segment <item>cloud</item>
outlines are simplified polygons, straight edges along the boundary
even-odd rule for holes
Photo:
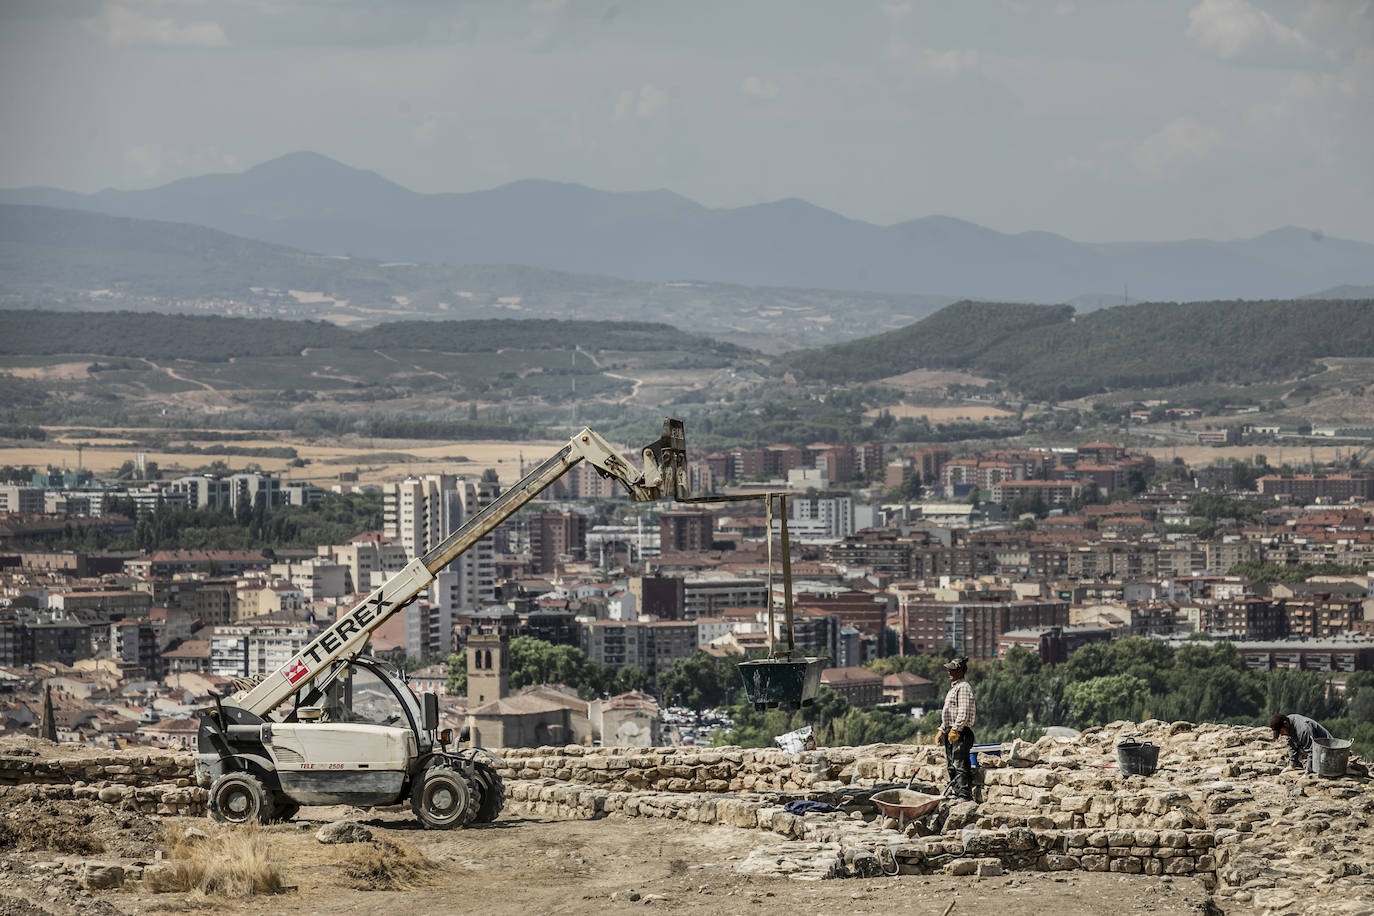
[[[740,89],[745,95],[757,100],[768,101],[778,97],[780,90],[776,82],[753,75],[749,75],[741,82]]]
[[[909,75],[921,78],[950,79],[966,72],[976,70],[978,63],[978,52],[971,49],[935,49],[926,47],[914,48],[901,38],[894,35],[889,41],[887,51],[889,60]]]
[[[622,90],[615,109],[615,119],[622,120],[629,117],[650,118],[660,113],[667,105],[670,100],[669,93],[652,83],[646,83],[637,90]]]
[[[145,180],[211,172],[232,172],[241,171],[243,167],[238,156],[225,153],[213,146],[168,146],[157,143],[148,143],[129,147],[124,150],[122,157],[127,173],[139,179]]]
[[[1204,158],[1222,142],[1222,135],[1220,131],[1189,116],[1183,116],[1172,121],[1143,141],[1132,154],[1132,159],[1141,171],[1152,176],[1161,176],[1175,165]]]
[[[913,6],[911,2],[884,2],[881,7],[884,14],[890,19],[895,21],[904,18],[912,12]]]
[[[226,46],[228,42],[224,32],[217,23],[208,21],[179,24],[172,18],[160,18],[148,15],[124,3],[107,2],[98,17],[87,21],[87,26],[113,45],[151,44],[201,46]]]
[[[1203,0],[1199,5],[1190,10],[1187,37],[1198,47],[1223,59],[1261,63],[1280,63],[1305,56],[1313,50],[1310,41],[1298,31],[1281,23],[1267,12],[1257,8],[1246,0]]]
[[[441,130],[447,123],[455,118],[454,114],[450,112],[443,113],[435,112],[427,115],[411,128],[411,134],[417,145],[424,146],[431,146],[439,136]]]

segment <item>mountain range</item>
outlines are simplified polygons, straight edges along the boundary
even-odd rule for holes
[[[353,328],[411,319],[471,320],[492,318],[662,322],[771,353],[862,337],[908,324],[953,301],[943,297],[865,292],[754,287],[698,282],[655,283],[513,265],[436,266],[314,254],[194,225],[50,207],[0,204],[0,308],[58,311],[142,311],[296,319],[323,319]]]
[[[55,207],[203,226],[251,239],[314,253],[452,266],[517,265],[645,282],[695,281],[756,286],[849,290],[1038,302],[1120,302],[1114,291],[1128,289],[1132,299],[1193,300],[1294,297],[1337,286],[1374,284],[1374,245],[1288,226],[1245,240],[1114,243],[1081,243],[1047,232],[1005,234],[951,217],[929,216],[885,227],[854,220],[797,199],[737,208],[708,208],[670,191],[608,192],[571,184],[530,179],[475,193],[415,193],[373,172],[355,169],[316,153],[299,151],[237,173],[190,177],[154,189],[83,194],[49,188],[0,190],[0,203]]]

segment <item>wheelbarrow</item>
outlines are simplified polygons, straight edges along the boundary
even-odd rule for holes
[[[904,829],[907,823],[924,816],[933,810],[945,797],[953,786],[952,781],[938,796],[915,791],[910,788],[915,778],[914,772],[905,789],[888,789],[874,794],[870,799],[873,805],[886,817],[898,819],[899,829]]]

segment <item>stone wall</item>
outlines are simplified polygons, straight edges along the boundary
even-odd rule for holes
[[[206,792],[194,784],[194,755],[142,750],[89,753],[83,748],[46,745],[39,751],[32,747],[16,748],[0,754],[0,802],[34,798],[88,801],[113,805],[150,814],[204,816]],[[47,756],[43,751],[57,750],[63,756]]]
[[[799,815],[785,811],[778,796],[722,796],[710,793],[622,792],[545,781],[516,783],[509,786],[508,806],[529,815],[567,819],[595,819],[611,815],[674,819],[686,822],[763,830],[810,844],[790,848],[794,856],[782,855],[778,871],[802,877],[824,878],[855,874],[885,868],[915,875],[943,869],[952,873],[987,873],[987,860],[995,860],[1000,867],[1056,871],[1077,869],[1153,875],[1197,875],[1214,886],[1216,834],[1210,830],[1038,830],[1029,828],[981,829],[974,805],[955,805],[946,821],[944,834],[911,838],[876,819],[841,812]]]
[[[1267,729],[1152,721],[1090,729],[1077,737],[1013,743],[977,773],[979,804],[951,805],[942,823],[903,826],[845,802],[861,788],[916,778],[929,784],[944,785],[943,755],[932,745],[880,745],[789,754],[775,749],[619,748],[558,747],[505,750],[502,765],[512,809],[547,817],[659,817],[764,830],[787,839],[760,848],[759,868],[808,878],[870,873],[873,868],[989,874],[1000,868],[1108,871],[1126,874],[1198,876],[1221,896],[1245,902],[1262,888],[1267,898],[1334,886],[1364,897],[1374,897],[1374,795],[1365,765],[1354,759],[1344,779],[1325,779],[1285,769],[1285,747]],[[1116,746],[1128,736],[1160,747],[1158,768],[1151,776],[1123,775],[1118,768]],[[791,816],[781,803],[798,797],[844,805],[840,813]]]

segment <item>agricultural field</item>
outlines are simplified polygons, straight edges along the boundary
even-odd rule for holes
[[[228,444],[240,449],[292,447],[307,466],[293,467],[289,458],[207,454],[178,449],[174,443],[158,450],[142,447],[130,440],[138,431],[122,436],[116,431],[100,439],[56,430],[42,443],[0,445],[0,465],[72,468],[78,467],[78,444],[82,444],[80,466],[99,475],[110,475],[140,454],[158,465],[163,475],[187,474],[214,461],[225,461],[232,470],[241,470],[250,464],[280,474],[285,482],[307,482],[326,487],[342,472],[357,472],[360,483],[377,484],[413,474],[456,473],[474,476],[493,468],[504,483],[512,483],[519,478],[520,463],[540,460],[563,443],[556,440],[435,442],[431,440],[373,439],[304,440],[284,430],[274,435],[225,443],[219,439],[196,439],[193,431],[179,444],[207,449]]]
[[[885,411],[897,419],[909,418],[916,419],[923,417],[935,424],[953,421],[958,422],[987,422],[1014,416],[1015,412],[989,405],[969,404],[953,404],[937,406],[914,405],[904,403],[893,406],[873,409],[865,412],[865,416],[876,417]]]

